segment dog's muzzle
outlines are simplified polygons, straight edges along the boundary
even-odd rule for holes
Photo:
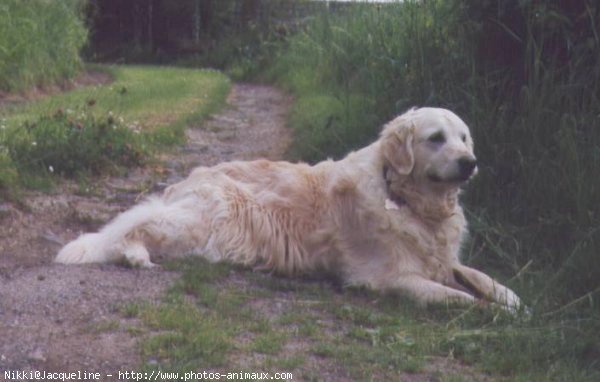
[[[458,158],[455,162],[454,167],[449,175],[443,176],[434,171],[428,172],[427,176],[432,182],[439,183],[462,183],[468,181],[476,173],[477,169],[477,162],[474,156],[465,156]]]
[[[466,156],[458,159],[457,163],[458,165],[458,181],[465,181],[471,178],[474,174],[476,170],[477,166],[477,161],[475,157]]]

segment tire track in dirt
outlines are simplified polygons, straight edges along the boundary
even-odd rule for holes
[[[64,181],[52,195],[30,192],[24,196],[22,205],[0,204],[0,370],[90,371],[113,372],[120,370],[137,370],[142,363],[136,343],[139,338],[131,334],[140,323],[133,319],[126,319],[118,312],[119,306],[132,301],[158,301],[179,274],[161,269],[130,269],[115,265],[64,266],[52,264],[52,260],[61,244],[76,237],[79,233],[97,229],[104,223],[148,194],[159,192],[167,185],[185,178],[190,169],[199,165],[209,166],[227,160],[265,158],[273,160],[282,158],[291,139],[291,131],[284,126],[291,101],[289,97],[273,87],[248,84],[235,84],[228,98],[228,105],[219,113],[203,123],[202,127],[188,129],[188,143],[172,153],[162,155],[160,164],[130,171],[127,176],[96,179],[92,184],[80,185]]]

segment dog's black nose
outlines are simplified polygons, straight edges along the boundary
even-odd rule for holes
[[[466,156],[458,159],[458,163],[460,178],[465,180],[469,178],[473,173],[475,169],[477,166],[477,162],[475,158],[470,156]]]

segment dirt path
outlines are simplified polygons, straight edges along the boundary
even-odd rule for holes
[[[141,363],[131,320],[125,324],[118,308],[129,301],[158,301],[178,275],[163,269],[137,270],[111,265],[68,267],[53,264],[52,260],[60,246],[80,233],[96,229],[119,212],[124,210],[141,198],[185,177],[190,168],[200,165],[212,165],[225,160],[258,158],[281,159],[290,141],[290,131],[284,127],[290,99],[275,88],[245,84],[234,85],[228,100],[228,107],[205,123],[201,128],[188,130],[189,142],[184,147],[161,158],[161,164],[133,170],[126,177],[97,179],[93,184],[80,185],[66,182],[52,195],[32,192],[24,197],[24,206],[18,207],[8,204],[0,204],[0,370],[99,371],[137,370]]]

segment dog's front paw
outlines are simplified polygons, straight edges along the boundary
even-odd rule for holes
[[[507,288],[503,292],[501,298],[499,298],[499,302],[501,302],[504,309],[510,313],[515,316],[521,316],[528,317],[531,315],[531,311],[512,290]]]

